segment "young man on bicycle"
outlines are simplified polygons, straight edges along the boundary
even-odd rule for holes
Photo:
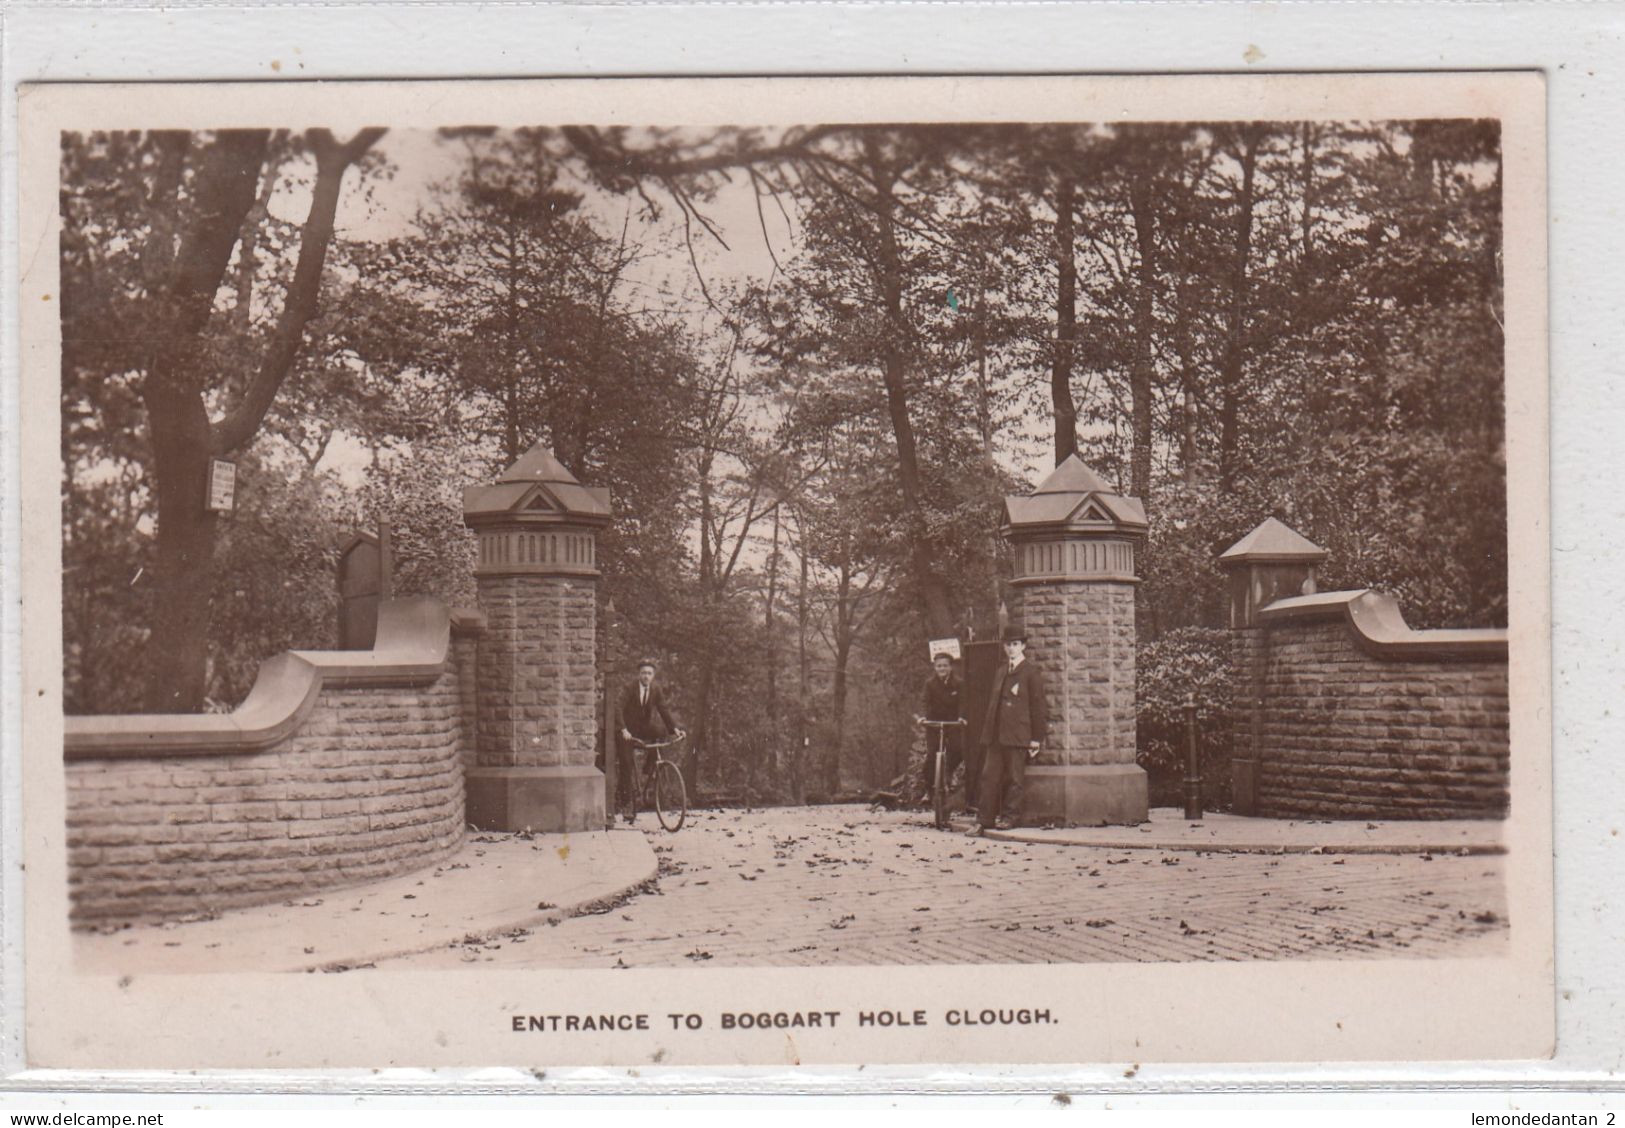
[[[924,720],[950,723],[963,720],[961,701],[962,682],[954,673],[952,658],[946,653],[937,653],[932,660],[933,670],[924,687]],[[928,731],[925,765],[925,798],[928,803],[934,793],[937,740],[942,739],[945,770],[944,787],[963,758],[964,738],[961,726]],[[967,779],[967,793],[974,793],[974,788]]]
[[[658,665],[653,659],[647,658],[639,663],[637,682],[624,689],[618,703],[619,726],[617,746],[619,761],[617,806],[628,824],[634,821],[646,777],[652,773],[656,760],[652,753],[645,755],[645,766],[641,774],[637,767],[637,745],[661,742],[668,736],[681,737],[685,734],[670,710],[661,687],[654,684]]]

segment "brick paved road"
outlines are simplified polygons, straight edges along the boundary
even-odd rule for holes
[[[512,966],[809,965],[999,962],[1070,962],[1470,956],[1496,956],[1508,940],[1502,858],[1496,856],[1224,855],[1003,843],[936,831],[917,813],[872,813],[856,806],[755,812],[697,812],[677,836],[646,828],[662,862],[658,894],[644,894],[606,912],[570,919],[554,927],[387,962],[382,967]]]

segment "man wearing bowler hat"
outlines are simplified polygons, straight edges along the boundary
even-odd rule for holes
[[[978,825],[969,832],[973,836],[984,834],[989,828],[1008,829],[1015,823],[1005,812],[1019,819],[1021,813],[1026,762],[1038,752],[1047,734],[1047,712],[1042,674],[1025,655],[1025,637],[1017,632],[1003,640],[1008,665],[994,682],[980,739],[986,751],[979,790]]]

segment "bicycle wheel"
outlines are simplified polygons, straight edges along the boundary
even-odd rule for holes
[[[653,796],[656,813],[662,827],[670,833],[680,830],[686,817],[686,791],[680,770],[671,761],[663,761],[657,766],[653,781]]]

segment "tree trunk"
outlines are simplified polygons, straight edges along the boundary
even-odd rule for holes
[[[842,767],[845,757],[846,716],[848,693],[848,664],[850,652],[850,639],[844,639],[836,644],[833,679],[832,704],[834,731],[831,779],[831,797],[839,796],[842,786]]]
[[[232,320],[237,331],[246,337],[251,326],[256,258],[260,226],[269,214],[269,205],[277,184],[277,164],[271,163],[265,169],[261,181],[258,195],[242,227],[235,284],[236,292]]]
[[[805,525],[798,517],[802,540],[798,547],[800,557],[799,582],[797,601],[798,635],[798,699],[796,744],[793,755],[791,783],[794,803],[805,804],[804,761],[809,745],[810,683],[810,665],[808,643],[809,609],[808,595],[809,583],[809,556],[805,543]]]
[[[315,312],[342,179],[346,171],[383,133],[369,128],[340,146],[326,130],[310,130],[306,137],[316,157],[317,172],[292,279],[260,363],[225,416],[211,425],[205,405],[206,380],[196,360],[215,299],[254,202],[269,143],[268,131],[220,131],[205,150],[191,186],[192,221],[171,259],[163,245],[147,247],[143,262],[168,266],[166,283],[156,290],[153,323],[154,350],[146,359],[142,388],[153,452],[153,491],[158,500],[158,553],[153,625],[148,647],[146,706],[150,711],[195,712],[205,700],[215,521],[203,508],[208,459],[238,451],[255,437],[279,387],[294,364],[306,325]],[[154,241],[170,238],[168,226],[154,224]]]
[[[1131,371],[1131,494],[1149,503],[1152,436],[1152,396],[1154,309],[1153,300],[1156,282],[1155,237],[1155,218],[1150,177],[1142,175],[1132,179],[1130,188],[1131,210],[1135,226],[1138,254],[1138,274],[1134,304],[1135,351]]]
[[[953,620],[946,581],[936,569],[936,548],[928,531],[916,439],[908,409],[906,342],[909,336],[902,308],[902,265],[895,224],[895,172],[885,164],[877,141],[872,133],[864,137],[876,194],[875,213],[878,229],[878,281],[889,329],[884,346],[883,375],[889,416],[898,450],[900,484],[905,507],[912,570],[919,592],[923,620],[931,637],[943,637],[951,630]]]
[[[507,460],[510,465],[522,456],[520,426],[519,358],[518,353],[519,250],[517,244],[517,234],[511,223],[506,231],[507,249],[507,275],[503,299],[504,332],[502,353],[507,370],[499,376],[507,393],[507,410],[505,424],[505,440],[508,447]]]
[[[697,479],[700,498],[699,529],[700,537],[699,584],[702,609],[708,617],[711,610],[711,594],[715,567],[712,537],[712,484],[710,475],[713,464],[711,454],[702,451],[698,464]],[[700,749],[710,743],[710,701],[714,659],[709,639],[701,651],[698,697],[699,704],[693,730],[693,739],[688,742],[687,761],[683,769],[691,787],[699,794]]]
[[[152,447],[157,513],[156,562],[154,586],[154,621],[145,661],[147,676],[145,710],[156,713],[191,713],[201,711],[207,694],[207,664],[210,605],[215,582],[214,549],[217,517],[204,509],[209,443],[209,423],[201,395],[181,390],[152,388],[146,396]]]
[[[701,794],[702,747],[708,743],[712,734],[712,703],[714,680],[714,661],[708,653],[702,664],[698,697],[698,714],[696,719],[694,739],[687,742],[688,748],[687,762],[683,772],[696,797]]]
[[[1253,217],[1257,155],[1262,141],[1262,130],[1250,125],[1242,130],[1239,155],[1243,177],[1237,200],[1231,274],[1231,290],[1227,318],[1225,349],[1221,374],[1220,435],[1219,468],[1221,487],[1228,490],[1234,484],[1239,446],[1239,410],[1245,361],[1248,277]]]
[[[837,577],[833,643],[834,659],[832,705],[833,718],[835,727],[831,768],[831,796],[839,794],[842,780],[841,767],[844,756],[846,709],[848,693],[848,664],[852,641],[851,573],[849,552],[843,551]]]
[[[252,206],[269,138],[266,131],[224,131],[204,150],[191,187],[194,217],[175,252],[163,245],[149,246],[143,258],[165,275],[153,299],[154,350],[146,359],[142,394],[147,413],[158,521],[152,628],[146,654],[145,708],[151,712],[198,712],[206,696],[207,652],[215,521],[203,506],[211,433],[195,356],[247,212]],[[153,241],[168,242],[169,228],[155,223]],[[161,208],[177,206],[171,199],[154,202]]]
[[[766,708],[768,723],[768,739],[761,753],[764,758],[772,757],[776,764],[784,749],[779,730],[778,685],[778,646],[774,631],[775,609],[778,584],[779,556],[782,505],[775,507],[774,514],[772,546],[768,564],[769,580],[765,603],[764,626],[766,681]]]
[[[1198,407],[1198,374],[1193,352],[1191,317],[1192,298],[1186,280],[1186,267],[1182,264],[1179,268],[1180,279],[1174,289],[1175,299],[1173,342],[1178,363],[1181,393],[1180,430],[1180,462],[1183,480],[1188,487],[1199,483]]]
[[[976,331],[977,375],[977,423],[980,440],[984,475],[990,483],[998,479],[993,440],[994,431],[991,382],[989,377],[988,354],[986,334],[986,278],[979,281],[974,314]]]
[[[1058,273],[1058,290],[1056,316],[1056,338],[1051,377],[1051,389],[1054,419],[1055,464],[1058,465],[1077,450],[1076,420],[1077,411],[1071,387],[1076,329],[1076,268],[1074,246],[1075,183],[1069,172],[1060,172],[1056,181],[1056,258]]]

